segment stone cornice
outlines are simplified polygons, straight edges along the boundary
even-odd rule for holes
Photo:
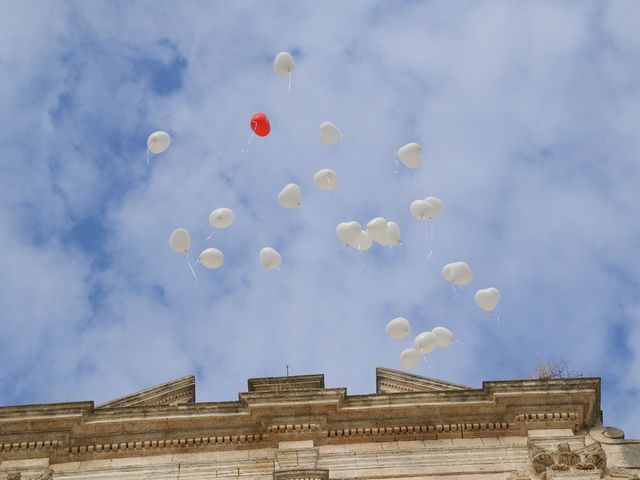
[[[98,406],[97,408],[107,408],[124,407],[146,405],[175,405],[195,402],[195,378],[192,374],[181,378],[116,399]]]
[[[314,388],[272,391],[266,381],[257,391],[242,393],[236,402],[196,403],[174,405],[106,406],[95,407],[92,402],[11,407],[0,407],[0,459],[17,459],[47,456],[56,462],[119,457],[152,455],[175,452],[275,447],[279,442],[293,440],[313,440],[316,446],[344,443],[523,435],[530,429],[569,428],[576,431],[593,426],[599,421],[600,380],[596,378],[565,379],[567,380],[485,382],[482,389],[464,389],[348,396],[345,388]],[[307,385],[319,385],[318,380],[303,381]]]

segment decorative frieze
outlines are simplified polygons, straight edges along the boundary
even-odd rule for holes
[[[535,473],[540,473],[542,478],[547,478],[548,474],[552,472],[568,472],[572,471],[587,472],[602,472],[606,466],[606,455],[599,443],[595,443],[586,447],[573,451],[567,442],[558,444],[556,451],[552,451],[529,443],[529,453]]]
[[[510,428],[510,424],[505,422],[481,422],[479,423],[443,424],[417,425],[402,425],[378,427],[349,428],[341,429],[331,429],[327,432],[329,437],[348,437],[374,435],[412,435],[424,433],[440,433],[469,431],[488,430],[506,430]]]

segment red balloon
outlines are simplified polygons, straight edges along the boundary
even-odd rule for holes
[[[250,123],[250,127],[255,133],[257,135],[262,137],[267,136],[270,132],[270,124],[268,119],[265,113],[259,112],[252,116]]]

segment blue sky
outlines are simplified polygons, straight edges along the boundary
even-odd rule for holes
[[[479,387],[483,380],[529,377],[540,360],[566,361],[571,372],[602,377],[605,424],[623,427],[629,436],[640,438],[640,419],[632,413],[640,398],[639,202],[640,168],[640,4],[632,1],[600,2],[268,2],[13,2],[0,18],[0,286],[0,404],[93,400],[100,402],[189,373],[197,373],[199,401],[232,400],[250,377],[284,374],[286,363],[294,374],[323,372],[329,386],[348,386],[350,393],[373,392],[375,366],[398,368],[398,353],[411,343],[387,339],[383,327],[395,315],[411,320],[414,334],[444,324],[462,341],[435,352],[414,373]],[[399,223],[404,246],[390,250],[376,245],[364,255],[341,246],[334,232],[338,222],[355,220],[363,224],[379,215]],[[191,230],[194,255],[210,245],[225,252],[225,266],[212,272],[199,268],[195,283],[183,258],[168,248],[168,236],[178,226]],[[410,202],[431,195],[442,198],[447,209],[434,223],[435,239],[430,244],[425,227],[409,215]],[[444,263],[465,260],[474,271],[475,281],[455,296],[439,273]],[[394,151],[412,140],[424,145],[424,163],[418,170],[396,169]],[[474,291],[491,286],[501,288],[500,323],[473,304]],[[209,212],[220,206],[234,209],[237,222],[207,241]],[[269,114],[273,133],[247,147],[249,117],[259,110]],[[272,71],[273,57],[282,50],[293,51],[296,61],[292,88]],[[156,129],[171,132],[172,147],[146,164],[146,137]],[[302,186],[303,208],[282,210],[275,195],[291,181]],[[337,191],[315,190],[312,175],[321,168],[333,168],[341,178]],[[328,148],[318,142],[318,126],[332,120],[344,133],[343,141]],[[280,271],[264,271],[257,260],[263,246],[277,247],[284,259]]]

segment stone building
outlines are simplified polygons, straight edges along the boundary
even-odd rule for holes
[[[620,429],[603,427],[600,406],[600,378],[584,378],[485,382],[479,389],[381,368],[376,370],[376,394],[348,396],[346,388],[325,388],[323,375],[249,379],[247,393],[240,393],[237,401],[202,403],[195,402],[195,378],[189,376],[96,406],[92,401],[35,405],[0,407],[0,480],[59,479],[154,479],[293,480],[435,478],[442,480],[494,479],[498,480],[555,479],[635,479],[640,473],[640,441],[627,440]]]

